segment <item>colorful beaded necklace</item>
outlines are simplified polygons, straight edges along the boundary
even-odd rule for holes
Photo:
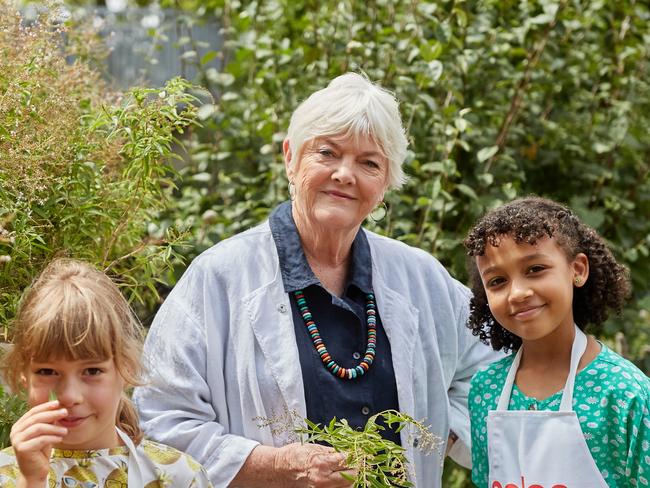
[[[366,296],[367,336],[367,345],[364,357],[359,364],[353,368],[344,368],[338,365],[331,357],[321,337],[318,329],[312,317],[312,315],[307,305],[303,290],[297,290],[294,293],[300,313],[311,337],[313,343],[326,369],[339,378],[351,380],[364,375],[368,370],[372,364],[375,357],[376,341],[376,308],[373,294],[369,292]]]

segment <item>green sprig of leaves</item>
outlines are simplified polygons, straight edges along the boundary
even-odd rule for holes
[[[299,438],[302,442],[327,444],[336,451],[347,455],[346,463],[349,468],[356,472],[356,477],[341,473],[343,477],[353,482],[353,488],[377,488],[389,486],[409,487],[414,485],[409,481],[409,463],[406,457],[406,448],[382,437],[382,430],[395,427],[395,431],[399,433],[406,428],[410,429],[406,442],[426,454],[436,451],[442,462],[442,448],[444,440],[430,432],[427,426],[404,413],[394,410],[385,410],[370,417],[362,430],[355,429],[344,419],[339,420],[334,418],[326,425],[317,424],[301,417],[297,412],[288,410],[279,415],[269,418],[255,418],[260,428],[270,428],[273,435],[288,433],[290,441]]]
[[[443,440],[431,433],[423,423],[417,421],[407,414],[394,410],[386,410],[371,416],[362,431],[351,427],[345,419],[338,420],[334,417],[328,425],[322,426],[306,419],[304,427],[296,429],[296,433],[304,435],[307,442],[325,443],[331,446],[338,452],[347,454],[347,465],[357,473],[355,477],[344,474],[342,475],[354,483],[352,487],[357,488],[394,486],[407,487],[414,486],[409,480],[409,464],[405,454],[406,448],[382,437],[382,431],[397,424],[396,432],[400,432],[405,428],[410,427],[409,443],[415,445],[421,450],[428,453],[436,449],[440,455]]]

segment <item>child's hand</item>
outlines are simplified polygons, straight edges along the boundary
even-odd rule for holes
[[[60,407],[59,401],[54,400],[35,406],[22,416],[12,427],[10,437],[20,471],[27,486],[44,486],[48,475],[50,458],[53,445],[61,442],[67,433],[67,428],[53,424],[67,415],[67,410]]]

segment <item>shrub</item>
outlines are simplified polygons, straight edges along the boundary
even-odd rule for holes
[[[650,164],[650,139],[646,136],[650,111],[650,66],[647,61],[650,32],[650,7],[635,1],[500,2],[496,1],[398,2],[282,1],[188,0],[168,3],[204,12],[222,19],[222,51],[194,51],[188,57],[202,73],[199,78],[216,100],[199,108],[204,128],[193,133],[188,164],[182,169],[183,182],[175,196],[175,209],[166,214],[163,225],[184,222],[191,226],[192,242],[183,253],[189,260],[212,244],[261,221],[278,202],[287,198],[281,147],[291,112],[304,98],[336,76],[350,70],[362,72],[397,94],[410,138],[410,154],[404,166],[411,180],[401,191],[387,194],[390,211],[384,220],[367,227],[432,252],[458,279],[467,280],[462,240],[473,221],[488,208],[521,195],[540,194],[569,204],[610,242],[617,257],[631,269],[635,295],[621,317],[609,320],[603,339],[649,372],[650,308]],[[193,17],[180,15],[175,28],[191,38]],[[221,73],[204,63],[215,58],[222,61]]]
[[[160,234],[153,223],[159,212],[167,206],[173,170],[168,163],[177,134],[191,124],[195,113],[194,98],[187,93],[188,83],[174,78],[161,90],[136,88],[125,94],[111,93],[79,51],[80,43],[75,31],[67,29],[56,20],[56,10],[27,27],[7,0],[0,0],[0,322],[5,340],[11,336],[10,325],[22,292],[52,257],[63,255],[83,259],[97,265],[116,280],[128,296],[152,308],[157,300],[156,284],[163,279],[180,237],[171,230]],[[0,421],[0,433],[4,433],[12,415],[21,411],[22,405],[0,393],[0,403],[10,409]]]
[[[610,242],[617,257],[630,268],[635,294],[621,316],[608,320],[603,340],[650,372],[650,219],[650,139],[646,134],[650,123],[649,6],[637,1],[423,1],[416,2],[313,0],[289,1],[171,0],[161,3],[221,18],[223,49],[209,52],[188,41],[188,62],[194,61],[204,86],[212,92],[215,101],[200,107],[204,128],[193,133],[183,181],[175,195],[175,207],[165,214],[161,226],[188,223],[192,243],[182,252],[188,261],[210,246],[263,220],[274,205],[288,197],[280,148],[291,113],[301,100],[336,76],[350,70],[366,72],[370,78],[397,93],[410,138],[410,154],[404,166],[411,180],[401,191],[386,195],[390,209],[385,220],[367,227],[432,252],[458,279],[467,280],[462,240],[472,222],[488,208],[521,195],[537,194],[568,203]],[[443,486],[471,486],[468,472],[446,465]],[[200,20],[188,14],[171,26],[192,39],[191,23]],[[219,72],[203,61],[221,60]],[[177,278],[186,267],[178,266]]]

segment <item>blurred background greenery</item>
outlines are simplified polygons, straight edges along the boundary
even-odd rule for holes
[[[647,2],[590,0],[365,1],[291,0],[233,1],[229,0],[147,1],[108,0],[101,4],[77,2],[58,6],[53,24],[66,33],[53,40],[65,61],[56,68],[82,70],[92,90],[80,88],[60,105],[46,105],[51,96],[42,86],[58,86],[57,93],[69,91],[55,77],[36,79],[34,66],[22,62],[24,87],[8,78],[9,57],[0,58],[0,161],[0,318],[6,334],[20,293],[51,255],[66,253],[95,261],[123,283],[145,324],[189,263],[200,251],[261,221],[277,203],[288,198],[280,150],[291,112],[305,97],[341,73],[358,70],[397,94],[411,145],[405,168],[410,180],[401,191],[387,194],[388,216],[366,227],[430,251],[461,281],[467,280],[462,240],[472,222],[488,208],[520,195],[539,194],[565,202],[608,240],[618,258],[630,268],[635,292],[622,314],[609,320],[602,341],[650,372],[650,85],[650,9]],[[61,138],[55,126],[62,119],[80,127],[58,158],[80,162],[55,174],[61,192],[44,191],[40,199],[15,191],[17,181],[28,181],[24,173],[4,170],[20,156],[41,163],[39,175],[52,174],[44,142],[16,151],[17,126]],[[159,86],[178,74],[196,83],[190,94],[175,81],[165,90],[128,93],[132,85]],[[471,486],[467,472],[448,464],[444,487]],[[147,168],[147,184],[134,187],[128,168]],[[41,6],[33,3],[20,6],[26,18],[35,19]],[[151,109],[161,103],[169,109],[162,121],[151,119]],[[0,32],[0,52],[8,52],[14,40]],[[136,120],[153,120],[149,127],[134,125]],[[149,148],[136,143],[148,133]],[[76,181],[77,193],[64,190]]]

